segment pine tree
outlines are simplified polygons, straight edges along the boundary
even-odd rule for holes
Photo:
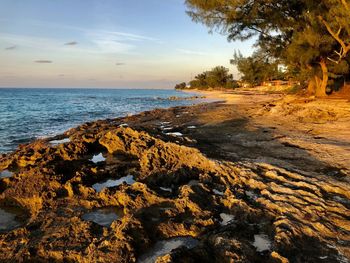
[[[202,22],[212,30],[218,30],[222,33],[227,35],[229,40],[245,40],[254,36],[258,37],[256,45],[264,52],[277,59],[290,68],[292,72],[297,72],[299,76],[307,79],[309,83],[309,89],[317,96],[325,96],[329,77],[334,73],[329,70],[340,71],[349,70],[348,64],[350,49],[350,0],[325,0],[321,1],[311,0],[234,0],[230,1],[216,0],[186,0],[189,9],[188,13],[195,22]]]

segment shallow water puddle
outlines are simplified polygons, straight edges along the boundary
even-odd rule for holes
[[[65,138],[61,140],[55,140],[49,141],[50,144],[54,146],[56,146],[62,144],[69,143],[71,140],[69,138]]]
[[[213,189],[213,193],[217,195],[223,196],[224,194],[225,193],[216,189]]]
[[[253,246],[256,247],[257,252],[261,252],[265,251],[270,250],[272,245],[270,240],[267,235],[261,234],[257,235],[254,235],[254,241]]]
[[[220,218],[223,220],[219,223],[223,226],[225,226],[234,221],[235,217],[234,215],[223,213],[221,213],[220,216]]]
[[[96,164],[96,163],[103,162],[107,159],[103,157],[102,153],[101,153],[97,155],[94,155],[92,159],[91,160],[92,162]]]
[[[184,135],[182,133],[178,132],[173,132],[169,133],[166,133],[166,135],[176,137],[181,137]]]
[[[259,197],[252,191],[245,191],[246,196],[250,199],[255,200]]]
[[[200,185],[198,184],[200,183],[199,180],[192,180],[187,184],[190,186]]]
[[[161,187],[159,188],[163,191],[169,192],[172,192],[172,189],[170,188]]]
[[[91,186],[98,192],[101,192],[104,188],[108,188],[118,186],[124,183],[124,182],[129,185],[131,185],[135,183],[135,181],[132,175],[127,175],[129,176],[121,177],[123,178],[112,180],[114,179],[110,179],[102,183],[97,183]]]
[[[191,237],[178,237],[176,238],[172,238],[167,240],[159,241],[158,241],[150,251],[140,257],[137,261],[139,263],[154,263],[159,256],[161,256],[165,255],[169,253],[173,250],[178,248],[182,246],[184,246],[189,249],[193,248],[198,245],[199,241]]]
[[[0,172],[0,178],[7,178],[12,177],[13,173],[8,170],[4,170]]]
[[[186,128],[191,129],[196,129],[196,126],[189,126]]]
[[[102,226],[106,227],[110,227],[113,222],[123,216],[123,215],[122,211],[118,208],[114,207],[110,207],[108,208],[104,208],[98,209],[95,211],[87,213],[82,216],[82,219],[86,221],[91,221]]]
[[[0,233],[10,231],[21,226],[21,223],[16,220],[16,214],[9,211],[5,211],[4,209],[0,208]]]

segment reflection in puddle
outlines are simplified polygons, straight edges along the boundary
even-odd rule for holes
[[[105,182],[101,183],[97,183],[92,186],[97,192],[101,192],[104,188],[108,188],[118,186],[124,183],[124,182],[129,185],[131,185],[135,183],[135,181],[132,175],[128,175],[128,176],[123,177],[119,179],[114,180],[112,179],[108,180]]]
[[[103,157],[102,153],[101,153],[97,155],[94,155],[92,159],[91,160],[92,162],[96,164],[96,163],[103,162],[107,159]]]
[[[191,237],[178,237],[176,238],[172,238],[168,240],[158,241],[150,251],[140,257],[137,261],[139,263],[154,263],[159,256],[161,256],[165,255],[169,253],[173,250],[182,246],[184,246],[188,248],[189,249],[193,248],[198,245],[198,241],[195,239]]]
[[[213,189],[213,193],[217,195],[223,196],[224,194],[225,193],[216,189]]]
[[[161,187],[159,188],[163,191],[169,192],[172,192],[172,189],[170,188]]]
[[[56,146],[58,145],[67,143],[71,141],[69,138],[64,138],[66,139],[58,140],[53,140],[49,142],[50,144]]]
[[[220,224],[224,226],[225,226],[234,221],[235,218],[234,215],[223,213],[221,213],[220,216],[222,220]]]
[[[0,178],[7,178],[12,177],[13,173],[8,170],[3,170],[5,171],[0,172]]]
[[[267,235],[260,234],[258,235],[254,235],[254,241],[253,246],[256,247],[257,252],[261,252],[272,249],[271,248],[271,242],[268,237]]]
[[[252,191],[245,191],[246,196],[251,199],[254,200],[258,199],[257,198],[257,195]]]
[[[117,208],[113,207],[108,207],[110,208],[102,208],[92,212],[87,213],[82,216],[82,219],[86,221],[91,221],[102,226],[106,227],[110,227],[113,222],[121,217],[122,217],[123,214],[121,210]]]
[[[199,180],[192,180],[187,184],[190,186],[200,185],[198,184],[200,183]]]
[[[21,223],[16,220],[16,214],[9,211],[5,211],[4,209],[0,208],[0,233],[3,232],[10,231],[16,228],[20,227]]]

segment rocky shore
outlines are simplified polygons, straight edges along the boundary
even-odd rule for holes
[[[0,261],[61,262],[280,262],[350,262],[350,106],[347,100],[335,99],[325,103],[291,97],[287,98],[275,95],[242,93],[232,94],[233,105],[220,102],[152,111],[122,118],[86,123],[54,138],[38,140],[0,158]]]

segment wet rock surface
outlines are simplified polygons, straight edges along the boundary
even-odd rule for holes
[[[216,139],[224,134],[236,121],[224,126],[216,137],[211,134],[212,128],[205,116],[206,111],[222,111],[217,104],[203,105],[190,108],[181,107],[168,110],[158,110],[124,118],[87,123],[65,133],[63,138],[70,138],[63,143],[53,144],[43,139],[27,145],[22,145],[17,151],[0,157],[0,170],[16,170],[16,176],[0,179],[0,207],[19,209],[26,220],[11,226],[20,216],[12,214],[9,210],[0,210],[0,261],[24,261],[43,262],[47,261],[102,262],[348,262],[350,258],[350,187],[346,176],[332,176],[322,172],[326,164],[307,169],[311,159],[288,160],[286,167],[274,161],[269,162],[247,157],[246,152],[242,146],[242,130],[230,133],[240,145],[235,145],[236,151],[217,145]],[[170,136],[163,132],[165,123],[184,136],[178,137]],[[282,146],[293,154],[303,150],[279,144],[275,153]],[[230,158],[229,152],[237,154]],[[196,125],[196,129],[187,127]],[[256,150],[252,155],[259,155]]]

